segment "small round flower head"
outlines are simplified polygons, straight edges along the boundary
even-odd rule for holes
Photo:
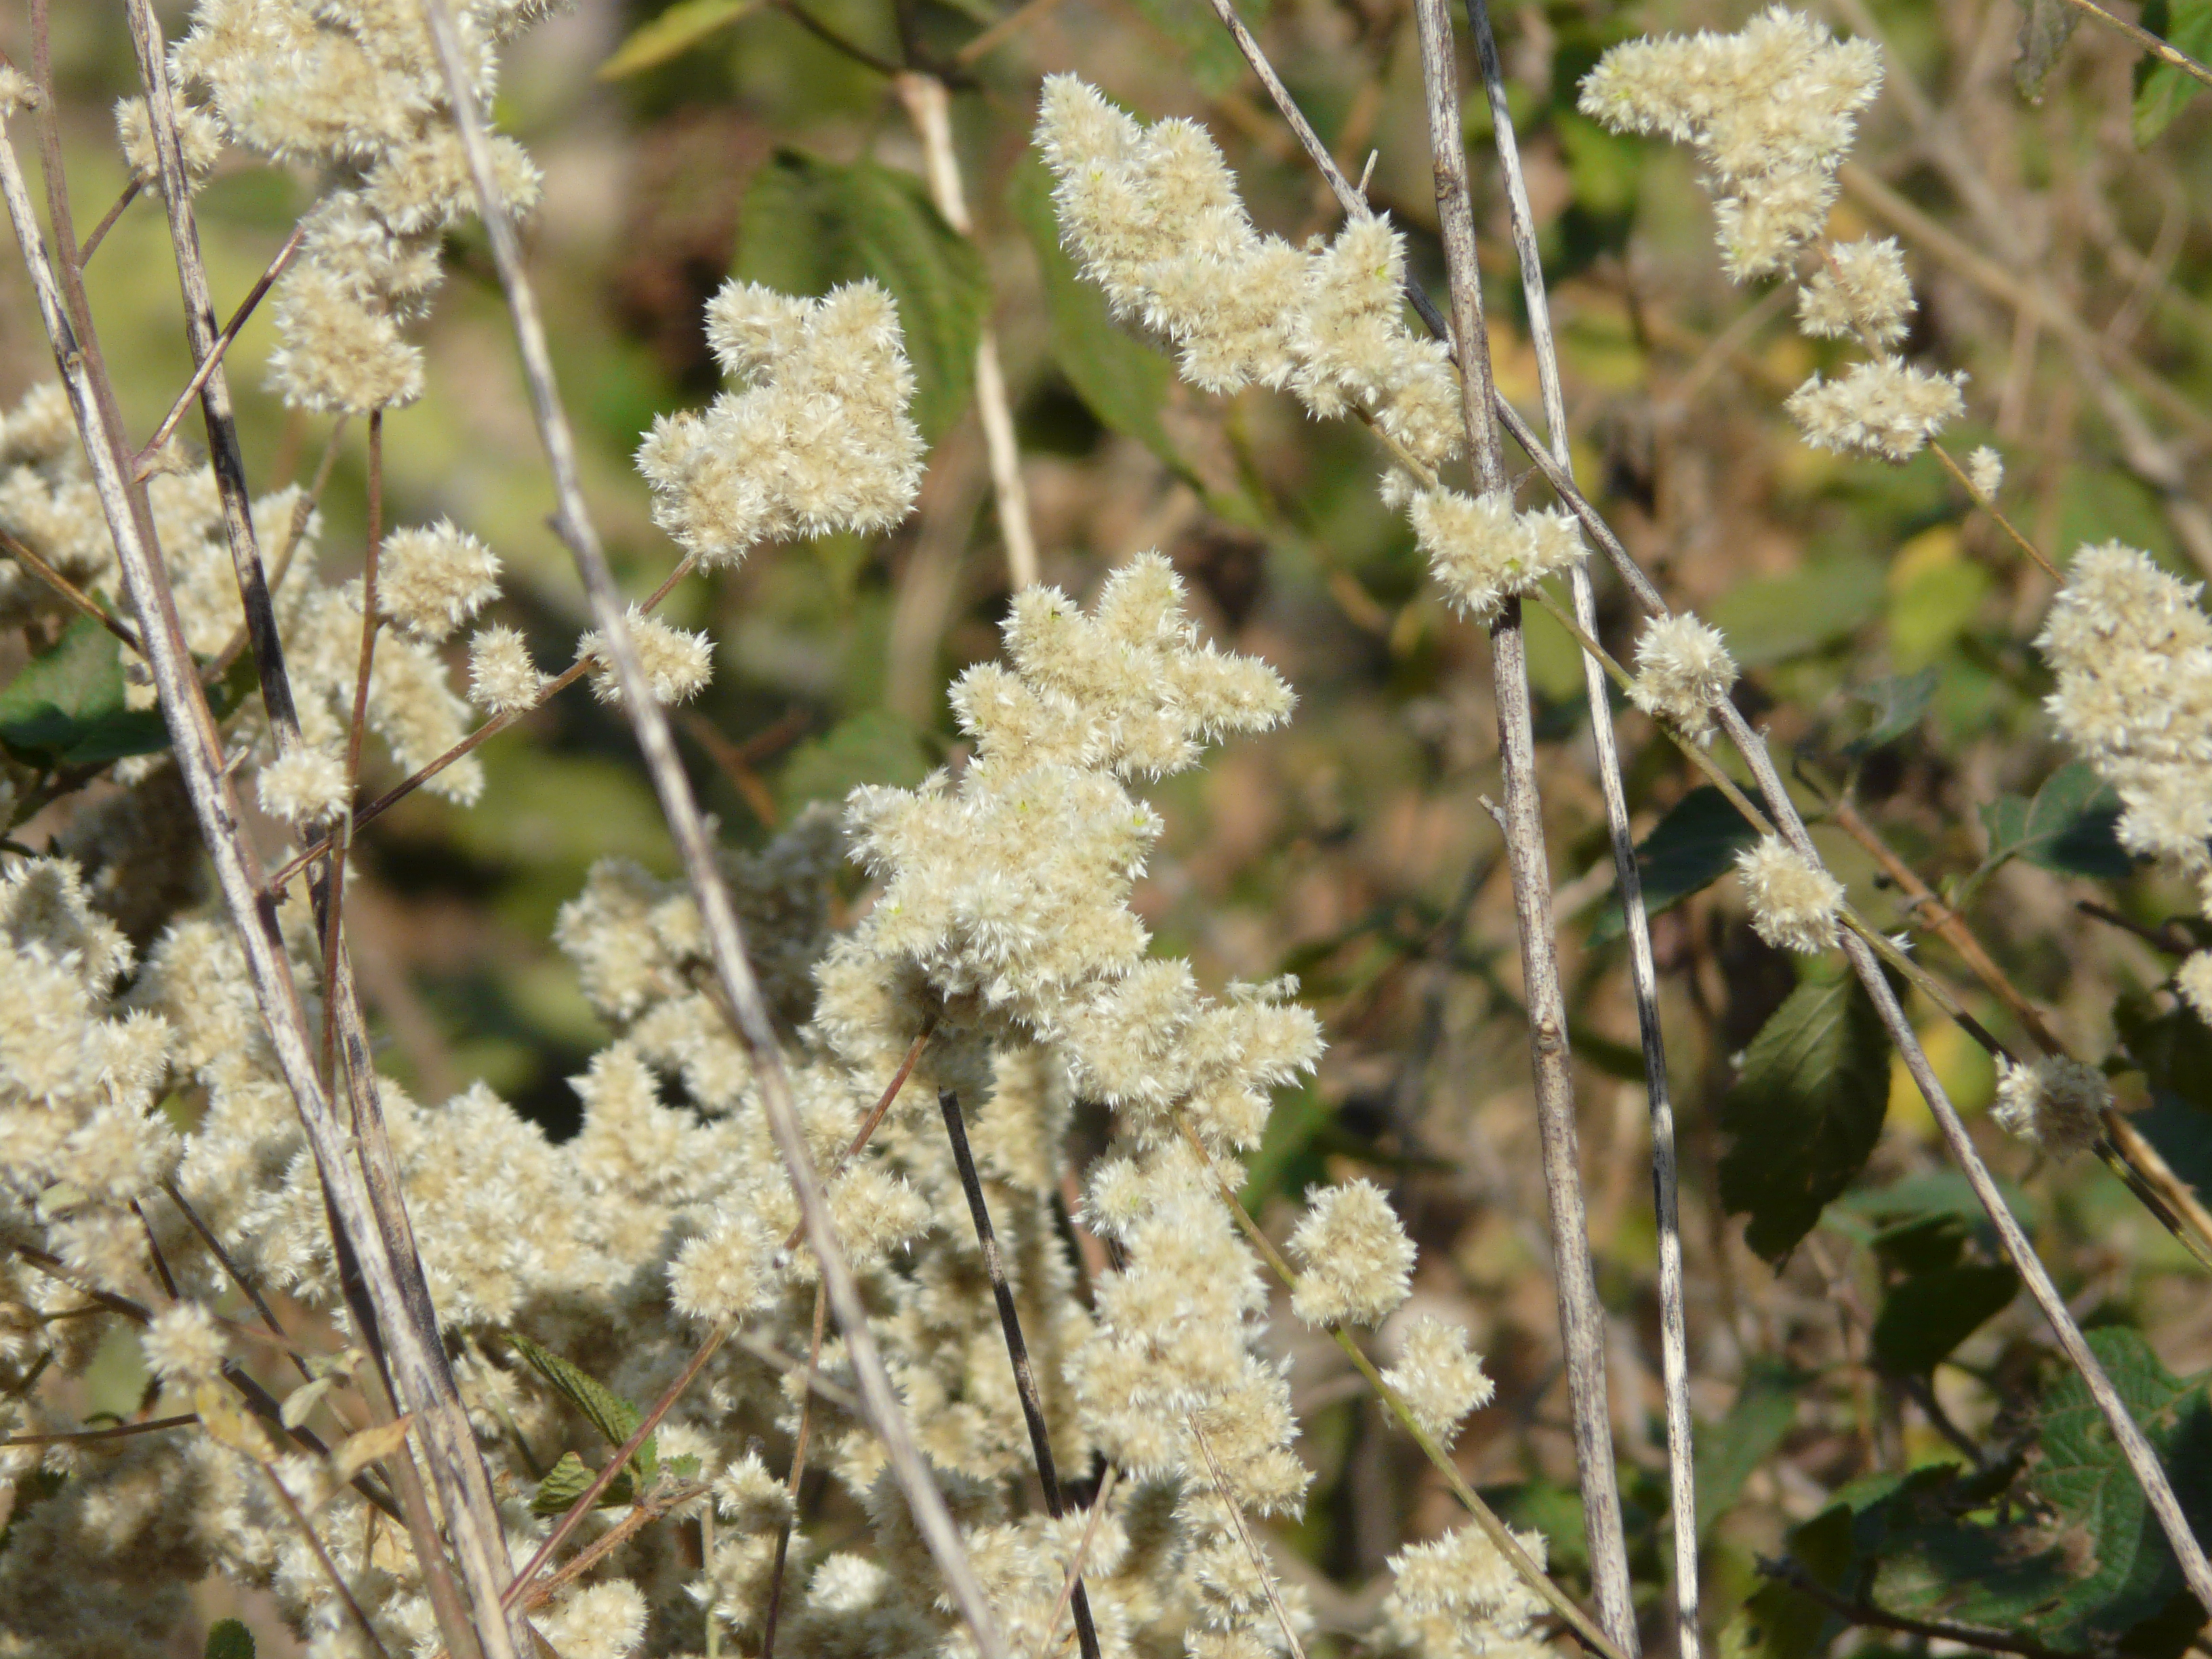
[[[1854,365],[1840,380],[1826,380],[1814,374],[1785,401],[1785,408],[1798,424],[1807,443],[1816,448],[1901,463],[1913,457],[1941,428],[1963,414],[1962,374],[1942,375],[1887,358]]]
[[[1571,514],[1558,508],[1516,513],[1504,492],[1471,497],[1445,487],[1423,491],[1413,498],[1408,512],[1419,542],[1452,605],[1479,623],[1489,623],[1510,599],[1529,591],[1547,576],[1573,566],[1588,554],[1580,527]]]
[[[1447,1448],[1456,1437],[1462,1419],[1490,1403],[1495,1388],[1482,1369],[1480,1358],[1471,1352],[1464,1328],[1425,1314],[1409,1322],[1396,1363],[1382,1372],[1383,1381],[1397,1392],[1422,1431]]]
[[[2212,950],[2196,951],[2185,960],[2176,976],[2176,988],[2182,998],[2206,1024],[2212,1024]]]
[[[710,641],[705,633],[684,630],[643,615],[632,606],[628,620],[629,631],[654,699],[663,704],[686,702],[705,686],[712,672]],[[604,702],[618,704],[623,692],[599,631],[592,630],[580,641],[579,654],[595,661],[592,680],[595,694]]]
[[[2110,1091],[2103,1074],[2093,1066],[2063,1056],[2045,1057],[2026,1065],[1999,1057],[1996,1099],[1991,1115],[2007,1132],[2039,1148],[2053,1158],[2063,1159],[2092,1146],[2102,1133],[2101,1113],[2110,1100]]]
[[[1750,907],[1753,930],[1771,946],[1809,953],[1832,946],[1838,940],[1837,916],[1844,890],[1837,879],[1776,836],[1769,835],[1738,855],[1737,868]]]
[[[1737,669],[1720,633],[1685,611],[1650,620],[1638,644],[1636,676],[1627,693],[1633,705],[1702,743],[1711,742],[1713,709],[1725,701],[1737,678]]]
[[[1802,331],[1820,337],[1861,337],[1878,348],[1893,345],[1905,336],[1908,318],[1917,306],[1899,246],[1893,239],[1866,239],[1832,246],[1818,270],[1799,292],[1799,315]]]
[[[1392,1649],[1425,1659],[1534,1659],[1552,1650],[1540,1642],[1538,1624],[1548,1609],[1480,1528],[1470,1524],[1430,1543],[1413,1545],[1389,1559],[1395,1579],[1380,1609]],[[1540,1568],[1547,1562],[1547,1544],[1542,1533],[1533,1530],[1510,1534]]]
[[[2004,474],[2004,463],[1999,453],[1989,446],[1980,446],[1972,452],[1966,459],[1965,470],[1970,482],[1984,501],[1994,501],[2002,485]]]
[[[1289,1251],[1302,1270],[1291,1302],[1297,1316],[1310,1324],[1378,1323],[1406,1298],[1415,1252],[1382,1190],[1363,1178],[1310,1194],[1308,1212],[1289,1241]]]
[[[195,184],[208,174],[221,158],[227,139],[222,122],[212,112],[185,103],[180,98],[175,103],[179,144],[187,179]],[[143,96],[119,100],[114,109],[118,137],[128,165],[140,185],[156,185],[160,177],[160,165],[146,100]]]
[[[537,702],[550,678],[535,665],[522,634],[509,627],[495,623],[477,631],[470,640],[470,700],[488,714],[500,715],[530,708]]]
[[[207,1309],[196,1302],[178,1302],[157,1313],[140,1335],[147,1365],[163,1381],[188,1384],[215,1380],[227,1355],[224,1336]]]
[[[345,276],[319,259],[297,263],[279,287],[271,311],[280,343],[269,359],[269,384],[289,406],[315,410],[361,414],[411,403],[420,397],[423,387],[422,354],[404,338],[394,319],[380,305],[362,300]]]
[[[42,99],[36,84],[11,64],[0,62],[0,122],[20,112],[39,107]]]
[[[343,757],[324,749],[301,744],[261,767],[257,780],[258,799],[264,811],[295,827],[307,828],[337,817],[347,805],[347,775]]]
[[[378,599],[380,609],[420,637],[431,641],[443,641],[498,593],[499,561],[479,539],[442,520],[434,526],[397,530],[385,538],[379,551]]]

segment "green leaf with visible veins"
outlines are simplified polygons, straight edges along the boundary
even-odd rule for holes
[[[2139,148],[2150,144],[2203,88],[2203,82],[2173,65],[2147,57],[2138,64],[2133,117],[2134,137]],[[2153,0],[2142,9],[2142,26],[2202,64],[2212,57],[2212,0]]]
[[[1758,840],[1758,833],[1717,787],[1703,785],[1686,794],[1659,820],[1636,850],[1646,915],[1655,915],[1682,902],[1732,870],[1738,853]],[[1594,946],[1622,936],[1626,924],[1617,889],[1608,898],[1590,930],[1589,942]]]
[[[30,661],[0,692],[0,744],[22,762],[44,767],[95,767],[130,756],[157,751],[168,746],[168,733],[158,709],[134,710],[126,708],[119,642],[89,617],[77,617],[52,647]]]
[[[249,1628],[237,1619],[225,1619],[216,1622],[210,1627],[204,1650],[204,1659],[255,1659],[256,1649],[254,1639]]]
[[[619,1448],[637,1428],[642,1415],[635,1406],[566,1360],[519,1334],[510,1333],[508,1339],[519,1352],[600,1432],[611,1448]],[[651,1480],[657,1464],[656,1437],[648,1435],[630,1462],[641,1480]]]
[[[1854,976],[1802,983],[1753,1038],[1737,1082],[1720,1103],[1719,1122],[1734,1139],[1719,1167],[1721,1198],[1728,1212],[1748,1214],[1746,1243],[1770,1262],[1785,1258],[1816,1224],[1826,1204],[1843,1192],[1863,1169],[1881,1133],[1889,1088],[1888,1050],[1880,1018]]]

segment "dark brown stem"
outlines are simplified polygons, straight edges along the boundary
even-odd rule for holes
[[[99,1429],[14,1436],[0,1440],[0,1446],[9,1447],[67,1443],[83,1443],[112,1440],[195,1425],[199,1420],[196,1413],[188,1413]]]
[[[812,1395],[825,1332],[827,1305],[821,1286],[817,1284],[805,1375],[808,1387],[803,1391],[793,1455],[787,1478],[788,1511],[779,1528],[767,1604],[764,1612],[761,1659],[773,1659],[786,1578],[789,1546],[796,1523],[811,1436]]]
[[[305,231],[304,222],[295,228],[217,337],[211,349],[157,428],[141,450],[134,463],[134,475],[142,479],[147,477],[156,455],[196,397],[200,394],[209,377],[217,371],[226,353],[273,283],[279,277],[300,247]]]
[[[115,223],[143,189],[144,180],[134,176],[125,185],[116,201],[89,233],[79,253],[79,266],[87,264]]]
[[[271,1334],[286,1347],[304,1379],[313,1381],[313,1374],[292,1345],[273,1310],[253,1282],[246,1277],[212,1231],[169,1178],[163,1178],[162,1188],[201,1238],[235,1285],[249,1300]]]
[[[0,528],[0,550],[16,560],[82,615],[100,624],[136,654],[143,654],[137,632],[7,531]]]
[[[950,1090],[939,1091],[939,1105],[998,1310],[1048,1514],[1056,1520],[1063,1514],[1063,1502],[1039,1390],[1020,1325],[1017,1306],[988,1212],[986,1198],[967,1136],[957,1093]],[[1082,1659],[1099,1659],[1100,1650],[1085,1589],[1079,1577],[1071,1602]]]

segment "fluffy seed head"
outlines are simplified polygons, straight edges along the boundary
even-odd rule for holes
[[[1999,453],[1989,446],[1980,446],[1972,452],[1966,459],[1965,470],[1974,489],[1987,501],[1993,501],[2002,485],[2004,473],[2004,463]]]
[[[1471,1352],[1465,1328],[1425,1314],[1413,1318],[1407,1327],[1398,1359],[1382,1376],[1400,1395],[1423,1431],[1448,1448],[1456,1437],[1462,1419],[1490,1403],[1495,1387],[1484,1372],[1480,1358]]]
[[[525,639],[517,630],[498,623],[477,630],[470,641],[470,700],[488,714],[497,715],[527,708],[536,702],[550,679],[532,661]]]
[[[2212,1024],[2212,950],[2196,951],[2185,960],[2176,976],[2176,988],[2182,998],[2206,1024]]]
[[[445,640],[498,593],[499,561],[482,541],[443,519],[434,526],[396,530],[384,539],[379,552],[378,599],[380,609],[420,637],[434,641]]]
[[[2093,1146],[2102,1132],[2101,1113],[2112,1097],[2104,1076],[2094,1067],[2063,1056],[2048,1056],[2024,1065],[2001,1056],[1994,1119],[2010,1133],[2037,1146],[2053,1158],[2063,1159]]]
[[[686,702],[706,685],[712,672],[711,645],[706,633],[687,631],[645,616],[633,606],[627,619],[629,632],[654,699],[663,704]],[[596,665],[592,676],[594,692],[604,702],[619,704],[623,692],[599,631],[592,630],[580,641],[579,655],[591,658]]]
[[[1886,358],[1855,365],[1837,380],[1825,380],[1816,374],[1787,399],[1784,406],[1798,424],[1807,443],[1816,448],[1901,463],[1914,455],[1943,427],[1963,415],[1963,373],[1939,374]]]
[[[1578,522],[1565,510],[1554,508],[1515,513],[1509,497],[1500,491],[1472,497],[1446,488],[1437,488],[1413,496],[1409,514],[1419,544],[1453,605],[1480,624],[1490,621],[1510,598],[1528,592],[1547,576],[1573,566],[1588,554]]]
[[[1837,915],[1844,891],[1839,881],[1776,836],[1770,835],[1737,856],[1737,869],[1749,904],[1753,930],[1771,946],[1809,953],[1832,947],[1838,940]]]
[[[162,1381],[188,1384],[216,1380],[226,1355],[226,1340],[207,1308],[196,1302],[178,1302],[162,1310],[142,1332],[141,1343],[148,1365]]]
[[[1876,347],[1890,347],[1905,337],[1909,317],[1917,306],[1899,248],[1893,238],[1867,239],[1832,246],[1820,267],[1798,294],[1802,331],[1819,337],[1863,337]]]
[[[325,750],[301,744],[260,768],[257,781],[259,802],[264,811],[285,823],[304,829],[337,817],[348,805],[346,766],[342,755]]]
[[[1397,1308],[1407,1295],[1415,1253],[1384,1193],[1363,1177],[1309,1194],[1309,1211],[1289,1241],[1289,1251],[1302,1270],[1293,1297],[1293,1310],[1310,1324],[1377,1323]]]
[[[215,113],[178,100],[175,103],[179,144],[187,179],[196,184],[210,172],[222,155],[227,141],[224,127]],[[114,111],[119,142],[132,174],[143,185],[158,185],[160,166],[146,100],[142,96],[118,100]]]
[[[1719,632],[1685,611],[1649,621],[1638,644],[1637,672],[1628,694],[1633,705],[1702,743],[1711,742],[1713,710],[1726,699],[1737,678],[1737,668]]]

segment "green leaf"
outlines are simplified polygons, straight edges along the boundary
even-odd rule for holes
[[[2123,999],[2115,1011],[2115,1023],[2130,1059],[2144,1072],[2152,1104],[2130,1121],[2180,1177],[2201,1191],[2212,1190],[2212,1030],[2185,1006],[2159,1014],[2146,999]]]
[[[927,756],[914,728],[888,711],[869,710],[838,723],[829,731],[795,747],[776,781],[779,804],[788,815],[814,800],[842,801],[853,789],[866,783],[908,788],[921,781],[929,770]]]
[[[1874,723],[1865,733],[1845,746],[1845,753],[1856,757],[1872,752],[1915,728],[1929,707],[1938,684],[1938,670],[1930,665],[1913,674],[1885,678],[1853,690],[1853,699],[1870,705],[1874,710]]]
[[[597,79],[609,81],[624,78],[668,61],[757,9],[761,0],[680,0],[634,30],[596,71]]]
[[[818,296],[840,283],[870,276],[880,282],[896,301],[906,347],[917,381],[912,416],[926,437],[933,441],[952,423],[970,396],[975,349],[990,301],[988,279],[976,247],[941,218],[919,179],[864,161],[848,167],[785,147],[759,169],[745,198],[735,275],[787,293]]]
[[[597,1474],[572,1450],[564,1453],[534,1490],[531,1502],[532,1512],[542,1517],[564,1514],[591,1485]],[[612,1480],[594,1503],[593,1508],[616,1507],[631,1501],[636,1492],[630,1471],[625,1469]]]
[[[130,756],[157,751],[168,746],[167,731],[159,710],[132,711],[125,707],[120,643],[95,621],[81,617],[72,621],[55,647],[30,661],[0,692],[0,744],[24,763],[46,768],[98,766]]]
[[[1183,3],[1182,0],[1136,0],[1137,9],[1175,48],[1171,61],[1198,90],[1210,98],[1218,97],[1237,85],[1244,72],[1243,62],[1227,31],[1218,22],[1210,8]]]
[[[1745,668],[1761,666],[1806,653],[1845,636],[1880,613],[1885,595],[1885,571],[1879,562],[1863,555],[1830,555],[1791,574],[1739,583],[1710,606],[1709,622],[1726,635],[1732,655]]]
[[[2121,809],[2118,798],[2086,762],[2073,762],[2056,770],[2029,802],[2009,793],[1981,808],[1980,816],[1990,837],[1990,850],[1977,878],[2015,856],[2057,872],[2116,880],[2132,873],[2133,861],[2118,840],[2114,829]]]
[[[2203,88],[2203,82],[2172,65],[2146,58],[2138,67],[2133,118],[2134,138],[2140,148],[2149,145]],[[2212,0],[2153,0],[2142,9],[2142,25],[2202,64],[2212,57]]]
[[[1719,1107],[1719,1123],[1734,1138],[1719,1169],[1722,1201],[1728,1212],[1748,1214],[1746,1243],[1771,1263],[1783,1260],[1818,1222],[1822,1208],[1859,1175],[1880,1136],[1890,1085],[1887,1048],[1879,1016],[1854,977],[1846,975],[1801,984],[1753,1039],[1741,1075]]]
[[[1925,1375],[2011,1302],[2020,1285],[2017,1272],[2007,1264],[1956,1263],[1930,1268],[1905,1279],[1890,1288],[1872,1332],[1873,1357],[1877,1368],[1896,1376]]]
[[[1054,357],[1074,392],[1101,424],[1137,441],[1172,468],[1188,475],[1188,468],[1161,423],[1160,412],[1176,374],[1166,356],[1131,336],[1113,320],[1103,293],[1083,279],[1060,243],[1049,173],[1033,155],[1013,170],[1008,203],[1027,234],[1040,267],[1050,324]]]
[[[642,1417],[637,1407],[570,1363],[517,1333],[510,1333],[508,1340],[538,1373],[597,1429],[611,1448],[619,1448],[636,1429]],[[630,1462],[641,1480],[651,1480],[657,1463],[655,1437],[647,1437]]]
[[[1794,1368],[1770,1359],[1754,1358],[1750,1364],[1735,1403],[1725,1418],[1701,1431],[1696,1442],[1695,1487],[1698,1531],[1701,1538],[1733,1506],[1749,1476],[1778,1449],[1794,1421],[1807,1379]]]
[[[1968,559],[1954,558],[1930,563],[1910,576],[1889,599],[1887,629],[1892,660],[1902,667],[1930,663],[1974,621],[1995,582],[1986,568]]]
[[[1758,840],[1757,832],[1717,788],[1703,785],[1686,794],[1662,817],[1636,849],[1646,915],[1656,915],[1686,899],[1733,869],[1737,854]],[[1606,900],[1590,931],[1589,942],[1593,946],[1622,936],[1626,922],[1618,890]]]
[[[2043,83],[2081,21],[2081,12],[2064,0],[2020,0],[2022,10],[2014,72],[2014,83],[2021,94],[2033,103],[2041,102]]]
[[[252,1632],[245,1624],[236,1619],[225,1619],[216,1622],[210,1627],[204,1650],[204,1659],[255,1659],[256,1647]]]

